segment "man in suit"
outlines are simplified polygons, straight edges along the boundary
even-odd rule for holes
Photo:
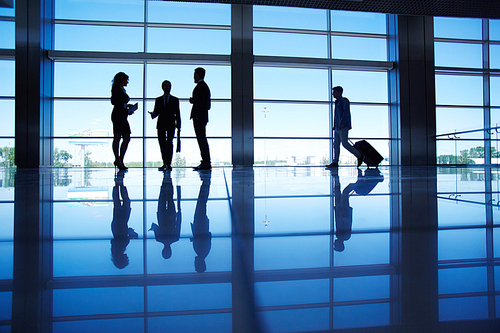
[[[210,96],[210,91],[208,85],[204,82],[205,73],[205,69],[200,67],[195,69],[194,74],[194,81],[196,85],[193,91],[192,96],[189,100],[192,105],[190,119],[193,119],[193,124],[202,159],[200,165],[192,169],[195,170],[207,170],[211,169],[211,165],[209,147],[206,135],[206,126],[208,122],[208,111],[211,107]]]
[[[343,92],[343,88],[341,86],[337,86],[332,89],[332,94],[335,99],[334,120],[334,140],[333,144],[334,152],[334,158],[332,163],[326,166],[328,168],[337,168],[338,166],[340,151],[340,143],[351,153],[357,158],[357,167],[361,166],[363,159],[362,154],[353,146],[348,142],[348,131],[352,128],[351,123],[350,103],[348,99],[342,96]]]
[[[179,100],[177,97],[170,95],[171,87],[171,81],[165,80],[162,84],[163,95],[156,98],[153,112],[149,112],[152,119],[158,117],[157,126],[158,140],[163,161],[163,165],[157,169],[160,171],[171,171],[172,169],[171,165],[173,153],[173,140],[175,133],[175,128],[178,128],[178,135],[180,135],[181,121],[179,104]]]

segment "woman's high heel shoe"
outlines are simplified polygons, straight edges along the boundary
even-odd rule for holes
[[[129,169],[126,167],[121,163],[117,162],[117,160],[115,160],[114,163],[115,167],[119,169],[121,171],[125,171]]]

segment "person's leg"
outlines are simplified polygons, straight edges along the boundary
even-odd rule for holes
[[[114,153],[115,159],[115,165],[119,167],[120,167],[119,147],[121,136],[120,134],[119,134],[114,134],[112,145],[113,155]]]
[[[172,162],[173,152],[173,142],[175,130],[175,128],[167,131],[167,135],[165,143],[165,154],[164,163],[166,163],[166,165],[170,167]]]
[[[123,134],[123,141],[120,147],[120,160],[123,166],[125,166],[123,160],[124,162],[124,156],[128,147],[128,145],[130,141],[130,134]]]
[[[209,166],[210,164],[210,158],[209,147],[208,142],[206,136],[206,124],[202,122],[194,121],[194,128],[197,140],[199,147],[202,160],[201,164],[205,166]]]
[[[165,134],[165,130],[157,129],[157,131],[158,141],[162,158],[163,164],[163,166],[166,166],[168,163],[167,144],[167,139]]]
[[[348,133],[349,129],[345,128],[338,130],[340,139],[344,148],[345,148],[354,155],[357,157],[355,158],[359,158],[362,156],[360,152],[353,146],[352,146],[348,140]]]
[[[334,134],[333,147],[334,154],[333,163],[338,163],[339,161],[340,149],[340,145],[341,139],[338,132],[339,132],[338,130],[334,130]]]

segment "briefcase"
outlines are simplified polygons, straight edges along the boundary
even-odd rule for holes
[[[383,158],[377,150],[370,144],[365,140],[360,140],[362,141],[357,141],[354,145],[354,146],[363,156],[363,160],[367,165],[369,167],[377,167],[383,159]]]

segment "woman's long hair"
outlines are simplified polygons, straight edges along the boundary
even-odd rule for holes
[[[123,72],[118,72],[114,77],[112,81],[112,88],[114,88],[118,86],[121,86],[127,79],[128,81],[129,76]]]

